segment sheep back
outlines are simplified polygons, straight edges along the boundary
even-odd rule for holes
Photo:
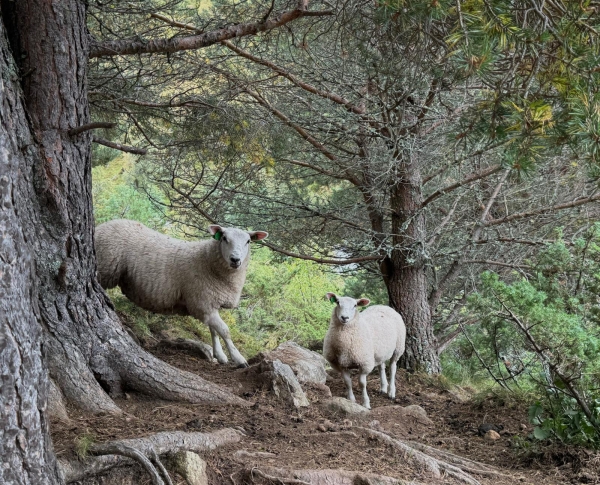
[[[402,355],[405,349],[406,334],[406,330],[404,322],[400,314],[390,307],[383,305],[375,305],[364,310],[361,314],[361,320],[367,324],[372,341],[374,355],[375,365],[379,365],[391,358],[393,354]]]
[[[195,242],[187,242],[172,238],[152,230],[138,222],[127,220],[112,220],[96,227],[95,244],[98,267],[98,280],[105,290],[119,285],[126,297],[142,308],[158,313],[190,315],[200,318],[206,313],[223,307],[230,308],[237,306],[245,278],[249,256],[240,269],[232,271],[221,257],[217,241],[213,239]]]

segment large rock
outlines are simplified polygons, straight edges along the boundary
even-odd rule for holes
[[[334,397],[326,403],[326,405],[328,410],[334,414],[343,416],[358,415],[364,415],[370,412],[368,409],[359,404],[342,397]]]
[[[296,375],[299,383],[308,383],[325,384],[326,380],[326,373],[325,368],[327,361],[318,353],[304,348],[292,341],[288,341],[280,345],[276,349],[261,354],[262,359],[273,361],[278,360],[285,364],[289,365]]]
[[[261,386],[266,387],[278,397],[283,400],[296,407],[308,407],[310,404],[308,399],[290,366],[277,360],[263,360],[258,363],[243,371],[249,379],[255,379],[256,383]]]

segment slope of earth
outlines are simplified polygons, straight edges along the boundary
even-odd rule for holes
[[[208,465],[209,484],[214,485],[256,483],[289,483],[266,479],[260,468],[281,467],[297,469],[342,469],[373,473],[421,483],[460,483],[451,477],[434,480],[423,470],[414,467],[398,452],[382,441],[365,436],[357,431],[362,427],[383,431],[402,440],[421,443],[490,465],[503,475],[492,477],[472,475],[484,485],[532,484],[600,483],[598,455],[582,450],[569,450],[554,447],[536,448],[537,452],[526,451],[531,428],[524,428],[526,412],[525,407],[503,406],[493,399],[475,403],[433,384],[431,380],[398,372],[396,403],[378,394],[379,380],[375,373],[370,376],[368,387],[373,410],[363,416],[344,416],[332,414],[323,403],[327,400],[322,391],[307,389],[311,406],[297,410],[265,391],[257,391],[248,380],[244,371],[202,360],[181,351],[160,350],[154,354],[175,366],[193,372],[232,391],[254,404],[249,408],[184,404],[153,399],[131,392],[116,402],[126,413],[122,416],[89,416],[75,409],[69,409],[70,423],[54,421],[51,426],[55,451],[59,458],[74,458],[77,450],[81,453],[82,443],[139,437],[162,431],[215,431],[229,426],[238,430],[245,436],[239,443],[223,446],[203,455]],[[485,422],[504,426],[499,440],[489,442],[477,434],[477,427]],[[425,409],[430,420],[403,415],[401,407],[418,405]],[[327,382],[334,396],[344,396],[344,387],[340,377],[333,375]],[[241,464],[237,450],[246,450],[252,455]],[[151,483],[142,471],[136,483]],[[248,469],[253,470],[252,480],[248,478]],[[186,483],[181,479],[174,483]]]

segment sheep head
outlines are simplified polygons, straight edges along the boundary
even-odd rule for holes
[[[239,269],[247,258],[249,253],[250,242],[265,239],[269,234],[264,231],[246,231],[235,228],[224,228],[218,225],[212,225],[208,228],[214,239],[220,241],[220,252],[225,262],[233,269]]]
[[[333,293],[327,293],[326,298],[337,305],[334,310],[334,315],[341,324],[346,324],[354,319],[357,313],[358,307],[364,307],[370,304],[370,299],[363,298],[356,300],[350,297],[340,297]]]

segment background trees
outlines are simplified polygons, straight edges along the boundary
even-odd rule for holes
[[[155,160],[144,164],[143,177],[163,189],[164,198],[153,197],[174,219],[197,231],[210,219],[248,226],[269,224],[273,237],[269,245],[282,253],[330,264],[347,264],[382,278],[391,304],[405,315],[410,337],[404,367],[439,372],[438,354],[459,332],[458,317],[483,268],[528,271],[527,260],[557,226],[563,226],[567,238],[586,228],[597,216],[597,171],[597,43],[595,6],[574,3],[442,2],[380,3],[356,2],[337,5],[334,15],[295,25],[294,30],[255,40],[229,41],[203,52],[207,56],[170,59],[172,76],[138,91],[133,113],[132,98],[100,90],[94,102],[97,107],[125,112],[134,122],[137,139],[165,148]],[[164,28],[182,33],[202,29],[189,11],[176,11],[172,18],[154,17]],[[125,84],[145,67],[132,60],[136,68],[109,70]],[[165,93],[162,82],[182,88]],[[97,76],[105,76],[105,66],[98,66]]]

